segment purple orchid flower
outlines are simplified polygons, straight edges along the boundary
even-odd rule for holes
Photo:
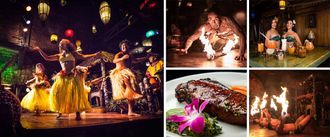
[[[169,121],[177,123],[181,123],[178,128],[179,135],[180,134],[181,134],[185,128],[189,126],[192,131],[196,133],[202,133],[205,125],[204,118],[201,113],[204,109],[207,104],[208,104],[208,100],[206,100],[199,106],[199,99],[195,99],[197,98],[193,99],[191,104],[186,105],[184,109],[186,114],[185,116],[173,115],[167,118]],[[199,109],[197,111],[198,105],[199,107]]]

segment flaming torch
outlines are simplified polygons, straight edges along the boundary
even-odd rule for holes
[[[267,99],[268,95],[265,91],[264,93],[261,104],[260,105],[260,109],[264,109],[266,106],[267,102],[266,97]]]
[[[250,112],[252,116],[253,116],[258,113],[260,113],[260,110],[258,106],[259,106],[260,98],[256,96],[255,95],[255,99],[254,102],[251,107],[251,111]]]
[[[203,51],[207,53],[207,58],[211,60],[213,60],[215,56],[215,52],[216,53],[214,49],[213,49],[211,44],[208,39],[205,35],[205,27],[202,28],[202,33],[199,38],[202,43],[203,45],[204,43],[204,49]]]
[[[277,111],[277,107],[273,99],[271,99],[271,103],[270,107],[274,109],[276,111]]]
[[[288,91],[286,87],[281,87],[281,88],[283,92],[281,93],[279,97],[278,97],[274,95],[273,96],[274,99],[276,99],[276,101],[282,105],[282,110],[281,115],[282,117],[286,117],[287,115],[287,111],[289,104],[289,102],[286,98],[286,92]]]
[[[226,54],[230,52],[233,47],[238,43],[239,38],[236,34],[232,34],[234,35],[234,39],[232,41],[231,39],[229,40],[228,41],[223,49],[222,53]]]

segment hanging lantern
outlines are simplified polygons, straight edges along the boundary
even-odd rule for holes
[[[96,25],[93,24],[92,27],[92,33],[96,34],[95,33],[97,32]]]
[[[26,11],[28,11],[28,12],[32,10],[32,8],[29,4],[27,7],[26,5]]]
[[[80,40],[76,40],[75,45],[76,43],[77,49],[76,51],[78,52],[82,52],[81,43],[81,41]]]
[[[81,46],[81,41],[80,40],[76,40],[75,44],[77,45],[75,46]]]
[[[279,6],[280,10],[285,10],[286,6],[286,1],[284,0],[279,0]]]
[[[65,36],[71,38],[74,36],[74,31],[71,29],[67,29],[65,32]]]
[[[105,1],[103,1],[100,5],[99,11],[100,17],[103,23],[106,24],[110,21],[111,14],[111,10],[109,4]]]
[[[52,44],[56,44],[58,41],[58,36],[56,34],[52,34],[50,37],[50,40]]]
[[[61,0],[61,6],[66,6],[67,2],[66,0]]]
[[[146,38],[148,38],[159,34],[160,33],[156,30],[150,30],[146,32]]]
[[[152,46],[152,41],[149,39],[145,39],[144,41],[143,39],[142,45],[148,47]]]
[[[50,6],[44,1],[40,1],[40,3],[38,5],[38,13],[41,20],[44,21],[46,20],[49,14],[50,10]]]
[[[28,28],[24,27],[23,30],[23,32],[27,32],[28,30]]]

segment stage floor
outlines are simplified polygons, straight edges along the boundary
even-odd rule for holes
[[[238,61],[234,59],[238,54],[239,49],[234,49],[226,55],[224,56],[219,57],[213,60],[207,60],[205,52],[189,52],[188,54],[184,55],[180,55],[176,52],[167,50],[167,66],[170,67],[201,67],[199,68],[205,67],[209,68],[216,67],[246,67],[246,61]]]
[[[85,137],[110,136],[163,136],[163,124],[162,115],[153,115],[131,116],[126,115],[128,114],[110,113],[82,113],[82,120],[78,121],[75,120],[75,114],[63,115],[62,119],[56,119],[56,113],[42,113],[41,116],[34,116],[33,117],[34,113],[23,113],[21,117],[21,122],[22,126],[26,129],[28,135],[32,137],[37,136],[45,136],[49,137],[56,136]],[[141,132],[147,129],[148,132]],[[129,133],[124,131],[129,130]]]

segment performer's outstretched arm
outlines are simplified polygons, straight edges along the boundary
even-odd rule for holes
[[[199,38],[202,33],[202,29],[204,26],[204,25],[199,28],[198,29],[195,33],[188,38],[185,45],[185,49],[182,51],[185,52],[187,55],[188,51],[188,50],[191,46],[193,42]]]
[[[92,57],[99,55],[101,52],[97,52],[92,54],[82,54],[78,52],[74,52],[74,54],[77,58],[82,59],[84,60],[89,58]]]
[[[40,49],[40,47],[34,47],[33,49],[38,51],[43,58],[47,61],[58,61],[59,57],[59,54],[50,55],[48,56],[45,52]]]
[[[29,80],[24,84],[29,85],[35,82],[36,78],[34,78]]]

